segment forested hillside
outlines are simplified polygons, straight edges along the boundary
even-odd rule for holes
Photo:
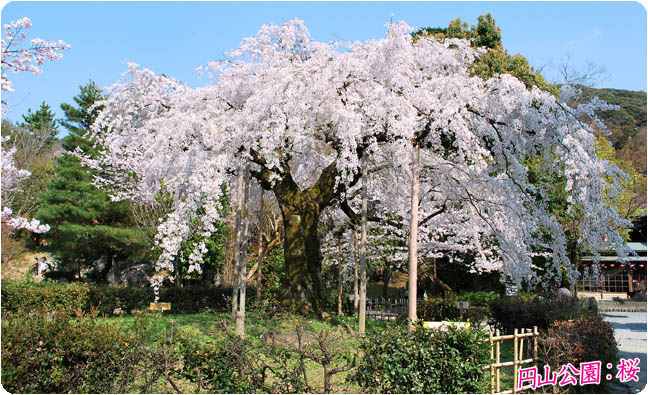
[[[646,175],[646,113],[647,99],[646,92],[615,89],[608,88],[604,89],[586,88],[584,86],[581,102],[585,102],[595,96],[611,104],[619,105],[620,109],[616,111],[603,111],[598,114],[613,134],[609,138],[618,153],[618,158],[631,162],[638,173]]]

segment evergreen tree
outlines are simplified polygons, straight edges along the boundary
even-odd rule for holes
[[[80,87],[81,93],[75,97],[76,107],[68,104],[61,105],[66,118],[62,123],[68,130],[70,134],[63,139],[63,147],[67,152],[56,159],[55,169],[56,175],[47,185],[47,190],[41,197],[41,207],[36,217],[49,224],[52,228],[48,235],[46,249],[61,260],[63,264],[87,265],[102,257],[106,259],[106,264],[97,279],[102,281],[112,266],[115,257],[125,258],[133,255],[143,242],[143,234],[133,227],[127,202],[112,202],[109,195],[92,184],[93,176],[91,171],[81,166],[79,159],[69,153],[78,148],[91,155],[93,154],[92,142],[84,137],[98,110],[89,110],[94,103],[102,98],[100,89],[91,81],[88,85]]]
[[[51,107],[43,101],[40,107],[35,113],[29,108],[27,114],[22,116],[24,121],[21,125],[28,133],[37,138],[43,140],[43,146],[49,146],[57,140],[59,121],[55,119],[55,114],[51,111]]]
[[[478,58],[472,66],[472,73],[486,80],[496,74],[510,74],[522,81],[529,87],[536,86],[556,96],[560,93],[556,85],[547,82],[539,71],[533,68],[525,57],[519,54],[511,55],[502,46],[501,30],[490,13],[489,13],[478,17],[478,24],[470,27],[459,18],[450,22],[448,28],[422,28],[414,33],[415,37],[420,36],[426,37],[431,36],[439,40],[450,38],[469,39],[473,47],[485,47],[488,51]]]

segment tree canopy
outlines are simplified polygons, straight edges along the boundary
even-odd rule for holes
[[[81,92],[74,98],[77,107],[65,103],[61,106],[67,119],[62,123],[68,128],[69,134],[63,140],[63,145],[67,152],[56,159],[55,175],[47,184],[47,189],[41,196],[41,207],[36,217],[49,224],[51,228],[45,249],[66,264],[73,263],[89,266],[94,260],[105,257],[108,261],[99,277],[104,277],[111,265],[114,256],[125,256],[136,249],[143,239],[141,232],[134,228],[129,213],[128,202],[112,202],[108,193],[99,189],[92,184],[93,176],[91,171],[82,167],[78,158],[72,154],[78,149],[92,157],[95,152],[91,141],[84,137],[99,110],[92,107],[94,103],[102,99],[102,91],[93,83],[80,87]]]
[[[604,203],[603,191],[616,192],[622,172],[595,154],[593,129],[579,119],[607,106],[597,101],[572,108],[566,104],[573,92],[567,85],[558,96],[514,76],[478,67],[490,53],[461,38],[412,37],[411,28],[403,23],[393,24],[384,38],[360,43],[323,43],[312,40],[302,21],[293,20],[282,25],[264,25],[256,37],[248,38],[223,61],[211,62],[205,69],[213,76],[213,84],[195,89],[131,63],[122,81],[112,87],[92,131],[104,149],[102,158],[85,158],[84,163],[98,170],[96,181],[115,191],[115,198],[152,201],[162,187],[171,192],[175,208],[158,227],[158,245],[163,251],[157,264],[159,270],[168,269],[186,239],[197,232],[208,236],[220,217],[214,201],[222,184],[233,183],[232,176],[243,160],[252,162],[251,175],[276,196],[284,218],[286,266],[291,294],[298,299],[308,299],[316,310],[320,291],[321,254],[317,226],[324,209],[339,205],[349,217],[354,217],[361,159],[366,158],[378,171],[370,179],[369,192],[379,198],[378,216],[397,218],[407,223],[410,169],[401,160],[411,157],[412,143],[421,146],[421,191],[420,214],[425,222],[417,236],[427,252],[478,250],[477,268],[502,271],[519,281],[536,275],[533,256],[551,256],[553,267],[544,268],[546,276],[560,276],[565,266],[574,271],[567,256],[564,229],[547,204],[550,185],[529,183],[525,160],[540,157],[543,171],[564,173],[567,198],[592,215],[580,217],[581,243],[595,253],[612,245],[623,251],[622,240],[615,228],[626,223]],[[483,17],[475,30],[483,45],[497,45],[499,32],[491,18]],[[200,270],[201,254],[192,254],[193,270]],[[510,58],[513,65],[528,67]]]

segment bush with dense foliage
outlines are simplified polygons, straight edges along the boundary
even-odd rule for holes
[[[549,299],[537,297],[531,299],[521,296],[512,296],[500,298],[491,304],[492,316],[498,327],[505,333],[513,333],[514,328],[531,328],[536,325],[539,329],[547,329],[555,321],[560,321],[574,319],[590,314],[585,307],[583,301],[576,298],[557,298]]]
[[[178,334],[176,343],[183,360],[182,367],[179,374],[186,379],[197,384],[199,390],[206,390],[211,393],[247,393],[254,392],[257,384],[254,379],[258,376],[252,374],[246,374],[246,368],[250,361],[246,360],[247,350],[245,342],[234,336],[226,336],[222,339],[216,340],[212,338],[206,339],[201,339],[189,332]]]
[[[46,281],[40,283],[30,282],[3,282],[2,291],[2,312],[27,312],[39,310],[54,311],[72,311],[81,310],[88,312],[95,310],[103,314],[112,315],[119,311],[129,313],[135,310],[146,310],[154,298],[153,290],[148,287],[120,287],[100,285],[91,285],[79,283],[62,283]],[[175,313],[195,313],[205,311],[228,311],[232,292],[232,288],[208,286],[203,286],[173,287],[164,287],[160,289],[160,301],[171,303],[171,311]],[[249,309],[254,309],[255,303],[254,298],[249,298],[247,304]],[[256,292],[255,287],[248,285],[248,293],[252,294]]]
[[[1,302],[3,313],[10,312],[28,312],[37,310],[54,311],[74,311],[84,309],[91,288],[87,284],[75,283],[63,283],[44,281],[39,283],[35,282],[8,282],[2,281]]]
[[[57,393],[80,392],[102,393],[123,392],[119,378],[126,368],[122,362],[132,350],[133,339],[128,333],[100,320],[86,319],[74,319],[62,314],[56,314],[50,320],[42,312],[29,315],[13,316],[9,319],[2,318],[2,384],[6,390],[12,393]]]
[[[134,310],[144,310],[148,309],[149,303],[154,300],[154,295],[153,290],[149,288],[131,287],[119,287],[103,285],[90,286],[90,291],[84,307],[87,310],[94,307],[99,313],[110,315],[120,310],[128,314]]]
[[[489,357],[488,344],[484,342],[486,334],[477,328],[461,329],[449,328],[447,332],[433,331],[417,326],[413,332],[409,333],[402,327],[390,328],[378,334],[370,336],[362,343],[363,359],[352,376],[353,380],[367,390],[383,393],[475,393],[484,392],[482,386],[484,374],[482,367],[488,363]]]
[[[418,318],[425,320],[449,320],[458,319],[460,316],[460,312],[456,304],[456,299],[453,295],[448,297],[429,297],[425,300],[419,301],[417,311]]]
[[[467,291],[461,293],[457,295],[457,300],[463,301],[467,301],[470,306],[477,306],[489,308],[491,304],[498,300],[500,296],[497,292],[493,291]]]
[[[205,311],[229,311],[232,294],[232,288],[226,287],[202,286],[189,286],[180,288],[176,287],[160,288],[160,301],[171,302],[172,311],[178,313],[195,313]],[[254,310],[255,304],[254,298],[248,297],[246,300],[246,308]],[[248,295],[255,295],[256,289],[254,286],[248,285],[246,287]]]
[[[608,373],[614,377],[614,367],[618,361],[617,354],[617,345],[611,325],[596,314],[595,316],[585,317],[570,321],[555,321],[548,330],[541,332],[538,345],[539,349],[539,355],[543,365],[549,365],[553,371],[558,371],[562,365],[570,363],[576,367],[582,362],[601,361],[601,381],[599,385],[591,384],[580,386],[571,386],[561,389],[571,392],[594,393],[609,393],[609,381],[604,379]],[[608,363],[612,363],[612,369],[606,367]],[[561,388],[554,386],[554,392]]]

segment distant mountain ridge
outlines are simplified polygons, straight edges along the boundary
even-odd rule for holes
[[[646,133],[647,117],[647,92],[607,88],[600,89],[580,86],[582,94],[577,102],[584,103],[596,96],[600,99],[612,104],[621,106],[619,110],[600,111],[597,114],[612,133],[608,138],[616,149],[618,158],[631,162],[638,173],[646,175],[647,169],[647,153],[646,149],[647,141]]]
[[[625,90],[608,88],[601,89],[584,87],[579,87],[582,92],[579,102],[585,102],[596,96],[600,99],[612,104],[620,106],[620,110],[616,111],[612,110],[598,112],[599,116],[613,133],[611,140],[617,150],[621,149],[627,144],[628,140],[637,136],[639,129],[646,126],[646,113],[647,99],[646,92]]]

